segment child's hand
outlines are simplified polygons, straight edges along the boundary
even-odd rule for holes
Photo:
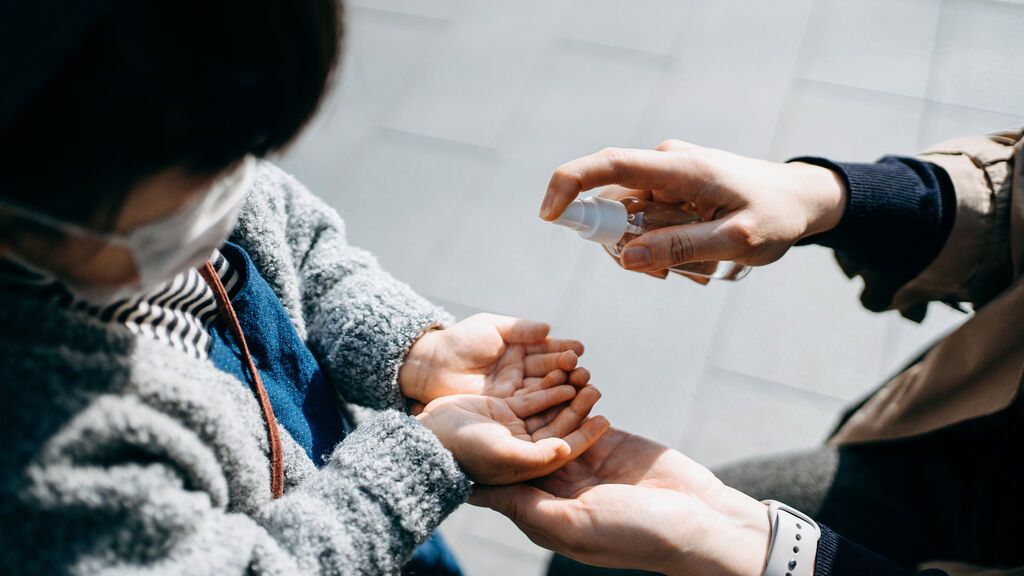
[[[584,369],[576,367],[578,358],[583,352],[583,344],[574,340],[555,340],[548,337],[550,328],[547,324],[491,314],[477,314],[449,328],[425,333],[413,346],[399,372],[399,382],[404,396],[424,404],[443,396],[458,394],[480,394],[502,398],[568,383],[578,388],[587,384],[591,375]]]
[[[468,394],[442,397],[428,404],[417,418],[437,435],[443,445],[451,451],[462,468],[474,481],[484,484],[507,484],[544,476],[560,468],[587,450],[609,427],[608,421],[602,416],[586,419],[601,394],[590,385],[578,391],[570,384],[555,387],[504,398]]]

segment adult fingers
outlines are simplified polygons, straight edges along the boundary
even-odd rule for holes
[[[512,411],[520,418],[526,418],[574,398],[577,392],[572,385],[561,385],[556,387],[507,398],[505,400]]]
[[[663,280],[667,278],[668,274],[668,270],[662,270],[656,271],[641,272],[652,277]],[[621,258],[609,252],[606,254],[617,263],[616,264],[620,266],[622,265]]]
[[[531,434],[534,441],[550,437],[565,437],[579,429],[601,397],[600,391],[592,386],[587,386],[579,391],[576,396],[569,405],[560,410],[551,421]],[[527,422],[527,431],[530,432],[529,422]]]
[[[570,350],[562,352],[556,352],[541,354],[528,355],[525,359],[525,374],[529,377],[541,377],[555,370],[561,370],[569,372],[576,368],[578,357],[574,351]]]
[[[704,276],[700,276],[684,272],[681,272],[681,275],[692,281],[701,285],[706,285],[710,283],[710,278]]]
[[[650,231],[626,245],[621,256],[621,264],[626,269],[642,272],[663,270],[678,265],[693,262],[731,260],[749,255],[744,253],[744,247],[751,246],[749,235],[745,228],[739,225],[733,217],[725,219],[675,226]]]
[[[703,161],[699,154],[653,150],[608,148],[596,153],[569,162],[556,169],[549,183],[541,208],[541,218],[550,221],[561,215],[567,205],[582,192],[601,186],[615,184],[634,189],[684,188],[704,180],[706,172]]]
[[[604,187],[598,194],[599,197],[616,200],[620,200],[631,197],[643,200],[650,200],[652,196],[651,190],[642,190],[623,187],[621,186],[613,185]]]
[[[584,346],[580,341],[572,339],[549,339],[541,343],[526,345],[526,352],[528,355],[567,351],[571,350],[579,356],[583,355],[585,350]]]

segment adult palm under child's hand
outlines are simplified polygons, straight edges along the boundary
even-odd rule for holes
[[[578,358],[583,352],[583,345],[577,340],[549,339],[550,327],[544,323],[490,314],[477,314],[446,329],[427,332],[414,344],[400,370],[399,381],[403,395],[423,405],[443,396],[458,394],[479,394],[503,398],[569,383],[578,388],[586,385],[591,377],[585,369],[577,367]]]
[[[469,394],[446,396],[430,402],[416,418],[434,432],[467,474],[475,481],[482,484],[504,484],[532,479],[552,473],[582,454],[602,436],[610,425],[604,417],[587,418],[600,396],[596,388],[587,386],[579,390],[570,385],[559,385],[506,398]]]
[[[506,514],[534,543],[596,566],[642,569],[672,575],[756,576],[762,573],[771,531],[765,505],[723,484],[707,469],[678,452],[641,437],[610,429],[581,457],[548,476],[526,484],[496,487],[475,487],[470,502]]]

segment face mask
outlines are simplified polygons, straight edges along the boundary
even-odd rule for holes
[[[121,234],[97,232],[72,223],[64,222],[34,211],[4,204],[6,210],[68,235],[90,237],[105,243],[122,246],[130,252],[137,274],[137,281],[126,285],[88,285],[62,279],[58,280],[77,298],[93,304],[102,305],[147,293],[185,271],[200,265],[227,240],[235,226],[239,212],[252,181],[255,161],[247,156],[236,171],[216,183],[207,191],[198,195],[172,215]],[[9,252],[5,256],[33,270],[52,275]]]

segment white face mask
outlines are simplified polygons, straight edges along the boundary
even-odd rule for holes
[[[102,305],[146,293],[189,269],[200,265],[227,240],[235,226],[239,212],[252,182],[255,160],[247,156],[238,169],[216,183],[207,191],[200,194],[170,216],[143,225],[126,233],[102,233],[71,223],[58,220],[37,212],[4,204],[4,210],[69,235],[86,236],[110,244],[122,246],[130,252],[137,274],[137,280],[127,285],[91,285],[60,279],[61,283],[76,297],[92,304]],[[5,256],[31,269],[53,276],[25,259],[9,253]]]

